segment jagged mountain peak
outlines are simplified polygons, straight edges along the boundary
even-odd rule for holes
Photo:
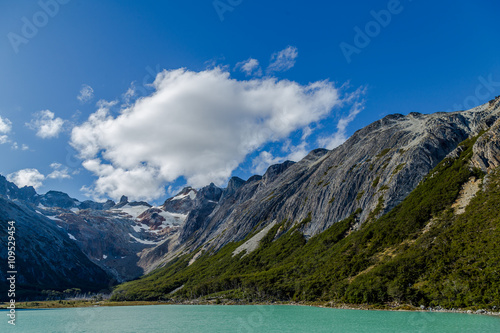
[[[33,202],[37,195],[36,190],[31,186],[25,186],[20,188],[13,183],[8,181],[4,176],[0,175],[0,195],[8,199],[17,199],[26,201]]]
[[[200,198],[200,199],[204,199],[212,201],[219,201],[220,198],[222,194],[223,190],[215,185],[216,184],[212,183],[209,185],[204,187],[199,190]]]
[[[192,187],[188,186],[183,188],[178,194],[173,197],[169,198],[164,202],[162,206],[161,206],[163,210],[176,213],[185,214],[191,210],[194,206],[194,201],[198,195],[198,191]]]
[[[232,195],[236,191],[242,186],[246,183],[246,181],[238,177],[233,177],[228,181],[228,185],[223,191],[221,198],[221,200],[225,197]]]
[[[286,161],[284,162],[279,164],[275,164],[268,167],[267,171],[263,174],[262,181],[265,183],[270,183],[277,179],[276,178],[290,167],[296,163],[292,161]]]
[[[49,207],[58,207],[62,208],[67,209],[75,208],[79,206],[80,202],[76,199],[71,198],[68,194],[58,191],[49,191],[45,194],[38,197],[38,202],[44,206]]]

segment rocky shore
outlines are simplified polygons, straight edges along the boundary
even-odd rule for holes
[[[215,298],[206,298],[208,299],[154,301],[137,301],[115,302],[106,300],[102,301],[91,301],[87,300],[77,301],[49,301],[23,302],[18,304],[18,309],[43,309],[66,308],[113,306],[135,306],[158,305],[278,305],[301,306],[308,306],[324,308],[342,309],[349,310],[384,311],[404,311],[427,312],[438,312],[457,313],[495,316],[500,317],[500,310],[495,308],[491,310],[481,309],[464,309],[458,308],[446,309],[439,306],[435,307],[416,306],[405,304],[351,304],[328,302],[315,302],[259,301],[254,302],[242,300],[234,300]],[[0,305],[0,310],[6,309],[9,303],[4,303]]]

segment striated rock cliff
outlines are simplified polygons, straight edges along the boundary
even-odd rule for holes
[[[336,222],[345,219],[355,211],[362,209],[356,227],[387,212],[401,202],[436,165],[465,139],[487,129],[496,129],[499,113],[499,103],[495,101],[467,111],[449,113],[390,115],[358,131],[346,142],[332,151],[316,149],[298,163],[288,162],[270,167],[263,177],[255,176],[244,182],[232,179],[210,214],[201,222],[185,225],[174,249],[178,248],[180,253],[193,250],[201,246],[206,249],[217,249],[231,241],[239,241],[256,227],[260,229],[274,221],[294,221],[290,226],[310,217],[311,221],[303,229],[306,238],[318,234]],[[497,132],[491,131],[476,143],[477,154],[476,163],[482,169],[498,165],[498,153]],[[172,258],[171,254],[164,259]]]

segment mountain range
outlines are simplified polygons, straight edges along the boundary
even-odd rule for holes
[[[254,301],[259,300],[318,300],[354,303],[380,303],[397,302],[454,307],[473,306],[500,307],[500,234],[498,214],[500,175],[500,96],[471,110],[446,113],[389,115],[356,132],[343,144],[333,150],[315,149],[299,162],[288,161],[269,167],[263,176],[257,175],[245,180],[233,176],[225,189],[211,184],[200,189],[187,187],[158,207],[144,202],[130,202],[125,196],[118,202],[79,201],[54,190],[40,196],[32,187],[19,188],[0,176],[0,237],[6,238],[7,221],[16,220],[18,246],[19,286],[26,298],[41,297],[49,290],[61,292],[71,287],[91,292],[113,289],[113,300],[169,300],[212,299]],[[1,267],[0,280],[6,282],[6,269]],[[0,254],[6,258],[6,248],[1,248]]]

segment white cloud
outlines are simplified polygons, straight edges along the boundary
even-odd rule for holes
[[[197,72],[182,69],[160,72],[153,85],[156,90],[152,95],[138,100],[131,106],[125,109],[117,116],[112,116],[109,111],[110,105],[100,104],[98,110],[83,124],[73,128],[70,142],[84,160],[83,166],[99,177],[92,187],[85,189],[95,196],[108,195],[116,199],[125,194],[134,200],[151,200],[163,195],[165,185],[184,175],[190,185],[200,187],[212,182],[222,185],[246,156],[269,142],[286,139],[293,131],[304,128],[328,115],[333,108],[343,103],[337,89],[329,81],[315,82],[305,86],[292,81],[269,78],[240,81],[231,78],[228,72],[219,68]]]
[[[287,160],[297,162],[304,158],[310,151],[308,148],[308,143],[304,140],[299,144],[295,146],[291,144],[290,140],[286,140],[283,145],[281,149],[282,152],[289,153],[284,156],[275,156],[267,151],[263,151],[256,157],[252,160],[252,164],[251,173],[263,175],[269,166],[276,164],[282,163]]]
[[[258,60],[251,58],[250,59],[240,62],[236,64],[235,69],[239,69],[242,72],[246,74],[246,76],[262,76],[262,70],[259,64]]]
[[[310,126],[302,127],[302,135],[300,144],[296,145],[292,145],[291,139],[285,140],[281,148],[281,152],[288,154],[280,157],[275,157],[269,152],[265,151],[259,154],[252,162],[252,172],[258,174],[263,174],[270,165],[281,163],[288,160],[297,162],[304,158],[310,151],[310,144],[306,141],[315,130]],[[346,131],[348,126],[363,109],[364,107],[364,101],[360,101],[360,97],[365,93],[365,89],[359,89],[346,97],[345,102],[353,105],[352,106],[347,116],[341,118],[338,122],[336,128],[337,131],[331,135],[326,137],[320,137],[318,140],[320,147],[324,147],[330,150],[344,143],[347,139]]]
[[[12,124],[9,119],[5,118],[2,118],[0,115],[0,134],[5,134],[10,132],[12,127]]]
[[[26,123],[26,126],[33,130],[37,131],[36,135],[42,138],[50,138],[57,137],[62,130],[65,123],[63,119],[59,118],[55,118],[55,114],[49,110],[44,110],[36,113],[34,119],[30,123]]]
[[[69,171],[67,167],[63,167],[62,164],[58,163],[53,163],[49,166],[54,170],[46,177],[49,179],[69,179],[73,178],[69,175]]]
[[[23,145],[19,146],[19,143],[17,142],[12,142],[11,149],[14,150],[19,150],[17,149],[21,148],[22,151],[25,151],[29,149],[29,148],[30,147],[25,144],[21,144]]]
[[[347,140],[346,131],[348,126],[363,109],[363,102],[355,102],[351,109],[349,113],[346,117],[342,117],[338,122],[337,127],[337,131],[332,136],[324,137],[318,139],[318,144],[322,147],[329,149],[333,149],[345,142]]]
[[[306,126],[306,127],[302,129],[302,136],[301,140],[303,141],[305,140],[312,134],[313,130],[310,126]]]
[[[302,141],[299,145],[291,147],[289,153],[284,160],[289,160],[297,162],[304,158],[310,151],[310,149],[308,149],[308,145],[306,141]]]
[[[77,98],[81,103],[85,103],[91,101],[94,96],[94,91],[92,87],[86,84],[83,84],[78,96],[77,97]]]
[[[136,94],[136,89],[135,84],[136,83],[132,82],[126,93],[123,94],[123,98],[126,104],[129,104],[130,102]]]
[[[139,165],[130,169],[121,168],[109,164],[105,164],[99,159],[92,159],[83,162],[83,167],[92,172],[99,177],[96,181],[93,187],[83,187],[84,192],[97,199],[103,198],[104,195],[108,195],[117,200],[121,195],[125,195],[134,200],[148,200],[160,197],[165,194],[164,189],[162,186],[163,182],[162,178],[159,174],[158,169],[153,167]]]
[[[224,64],[225,60],[226,60],[224,56],[220,56],[206,61],[205,60],[204,65],[206,70],[212,70],[217,68],[225,70],[229,70],[229,65]],[[156,75],[157,75],[161,72],[160,68],[157,67]]]
[[[4,144],[10,142],[10,141],[7,134],[11,131],[12,125],[12,124],[9,119],[5,118],[2,118],[0,115],[0,144]]]
[[[252,172],[255,174],[263,175],[269,166],[275,164],[282,163],[284,158],[280,157],[274,157],[271,153],[267,151],[262,151],[257,157],[253,159],[252,164]]]
[[[24,169],[16,172],[12,173],[7,176],[7,180],[14,183],[19,187],[32,186],[36,189],[42,186],[45,176],[36,169]]]
[[[62,166],[62,164],[55,162],[53,163],[51,163],[50,166],[52,169],[56,170],[61,168]]]
[[[274,53],[271,57],[271,62],[267,69],[267,73],[277,72],[281,72],[286,71],[290,69],[295,65],[295,61],[298,55],[298,51],[296,47],[289,46],[283,50]]]
[[[49,179],[69,179],[73,178],[69,175],[69,171],[67,167],[63,167],[60,163],[53,163],[49,166],[54,170],[50,174],[46,176],[34,168],[29,168],[20,170],[16,172],[12,173],[7,176],[7,180],[13,182],[19,187],[32,186],[37,189],[43,185],[44,180]]]

